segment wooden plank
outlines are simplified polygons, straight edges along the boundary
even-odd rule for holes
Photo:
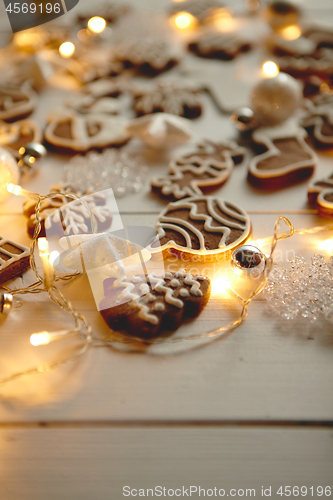
[[[333,376],[332,359],[332,329],[328,323],[314,324],[299,321],[289,323],[268,314],[263,298],[259,297],[251,306],[245,323],[228,336],[197,349],[194,341],[149,348],[147,354],[122,352],[122,346],[92,348],[81,360],[50,373],[27,377],[2,387],[2,393],[5,399],[0,407],[0,421],[81,420],[144,421],[253,420],[332,420],[333,404],[331,389]],[[1,378],[13,372],[58,359],[72,347],[77,345],[71,338],[45,347],[33,348],[29,343],[29,337],[32,333],[48,329],[54,330],[68,328],[72,319],[48,300],[46,296],[40,294],[21,297],[22,307],[14,310],[6,319],[2,319],[0,340]],[[233,303],[214,296],[204,311],[195,321],[184,324],[178,333],[181,337],[210,331],[235,318],[239,311]],[[77,309],[84,313],[97,335],[108,335],[108,330],[97,311],[87,278],[81,276],[74,283],[65,285],[63,291]],[[318,250],[313,236],[284,241],[278,246],[279,258],[284,259],[292,256],[290,249],[308,257]],[[271,235],[276,214],[256,214],[252,216],[255,238]],[[310,227],[319,222],[314,216],[292,214],[291,218],[297,228]],[[152,224],[155,215],[141,216],[137,214],[124,217],[124,224]],[[211,274],[219,270],[214,266],[205,267]],[[324,241],[328,234],[319,236]]]
[[[256,489],[251,494],[249,490],[246,496],[262,497],[261,488],[271,488],[273,498],[279,498],[276,493],[281,486],[306,486],[309,492],[302,498],[312,498],[310,487],[324,486],[332,487],[333,449],[332,444],[333,430],[228,428],[96,429],[0,429],[1,454],[0,481],[1,496],[7,500],[59,500],[123,499],[123,487],[128,486],[132,489],[144,489],[147,496],[147,488],[166,487],[165,498],[169,489],[197,487],[207,490],[216,488],[217,498],[220,490],[225,489],[225,496],[231,496],[236,493],[230,489]],[[200,498],[193,488],[191,498]]]

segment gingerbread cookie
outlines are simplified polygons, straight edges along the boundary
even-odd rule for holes
[[[249,163],[248,180],[256,186],[261,188],[272,189],[279,189],[288,186],[293,183],[302,181],[313,174],[317,163],[317,157],[314,151],[306,144],[305,139],[307,135],[306,131],[299,127],[294,121],[290,120],[280,125],[260,128],[254,131],[252,138],[257,147],[264,148],[265,152],[261,154],[254,156]]]
[[[289,40],[285,37],[278,34],[272,35],[268,42],[269,48],[273,54],[277,57],[276,61],[281,71],[288,73],[296,77],[305,77],[311,75],[317,75],[326,78],[332,76],[333,64],[333,31],[319,26],[308,26],[303,29],[301,36],[293,40]]]
[[[94,49],[81,51],[81,53],[78,51],[73,57],[66,59],[59,56],[56,63],[64,72],[76,78],[81,84],[88,84],[98,79],[117,76],[124,71],[124,64],[115,58],[113,50],[106,47],[98,50]]]
[[[228,179],[233,169],[234,164],[239,163],[244,159],[246,153],[245,149],[232,142],[217,144],[210,141],[206,141],[199,145],[198,150],[189,155],[183,156],[171,162],[169,166],[169,175],[162,177],[153,178],[151,181],[152,190],[163,196],[171,198],[175,200],[198,195],[202,195],[206,191],[217,189]]]
[[[28,120],[22,120],[12,124],[4,123],[6,122],[0,123],[0,146],[4,148],[17,158],[20,157],[19,149],[30,143],[40,143],[42,140],[42,133],[39,126],[34,121]]]
[[[82,25],[86,25],[90,19],[96,16],[102,17],[108,24],[112,24],[118,21],[118,20],[132,11],[132,6],[118,2],[108,2],[98,6],[90,7],[80,11],[77,17],[78,22]]]
[[[197,22],[204,23],[208,19],[209,19],[214,12],[219,9],[224,9],[224,4],[218,0],[185,0],[179,4],[173,6],[170,10],[170,14],[176,14],[179,12],[187,12],[189,13],[199,21]]]
[[[324,216],[333,216],[333,173],[330,176],[324,179],[313,182],[308,188],[308,197],[309,201],[313,204],[315,203],[319,213]]]
[[[231,60],[241,54],[249,51],[252,47],[252,43],[239,32],[223,32],[216,30],[204,30],[194,41],[190,42],[188,46],[189,50],[195,53],[196,55],[207,58],[215,58],[225,60]]]
[[[214,197],[196,196],[169,203],[159,216],[155,226],[158,232],[158,239],[152,243],[149,249],[152,253],[160,252],[184,255],[190,260],[207,261],[205,262],[224,260],[230,252],[245,241],[251,233],[251,223],[249,217],[243,209],[229,202]]]
[[[178,82],[166,79],[158,81],[149,87],[141,89],[137,88],[133,90],[133,95],[134,99],[133,108],[138,116],[154,113],[163,112],[177,115],[188,118],[196,118],[201,115],[202,109],[202,103],[199,94],[201,88],[190,82]]]
[[[64,111],[54,113],[49,115],[47,125],[44,134],[45,140],[51,145],[61,150],[66,150],[80,152],[85,152],[94,148],[101,149],[108,146],[119,146],[124,144],[129,140],[129,136],[125,129],[128,121],[124,116],[110,116],[94,113],[83,115],[69,111]]]
[[[87,114],[91,113],[96,114],[117,115],[120,111],[120,104],[118,99],[107,97],[96,98],[90,95],[82,95],[75,97],[65,103],[65,104],[76,112],[82,114]]]
[[[147,36],[143,38],[129,38],[116,44],[114,48],[116,59],[120,61],[127,67],[134,68],[140,72],[154,75],[165,71],[178,64],[182,56],[182,53],[179,47],[164,39],[158,39],[152,36]]]
[[[199,275],[193,275],[184,271],[179,271],[174,273],[168,272],[163,276],[158,276],[154,273],[147,275],[138,275],[130,278],[122,277],[117,279],[109,278],[104,281],[104,291],[105,297],[100,304],[99,308],[104,319],[110,328],[117,329],[125,329],[132,335],[148,339],[156,337],[163,330],[174,330],[178,328],[185,317],[195,317],[200,313],[209,300],[211,289],[209,278]]]
[[[9,280],[21,274],[25,271],[30,267],[30,249],[10,240],[0,236],[0,284],[4,283]]]
[[[81,88],[80,91],[84,94],[88,95],[96,99],[101,98],[115,98],[119,96],[122,92],[126,84],[125,80],[120,78],[102,78],[88,84]]]
[[[49,236],[55,234],[64,236],[90,233],[92,230],[91,217],[93,217],[97,223],[97,231],[100,232],[108,230],[112,222],[112,214],[110,210],[106,205],[106,199],[105,194],[101,193],[86,194],[75,193],[73,189],[68,185],[63,186],[60,184],[51,188],[51,193],[73,193],[84,197],[84,201],[90,210],[78,200],[73,201],[65,196],[61,195],[46,199],[42,201],[39,213],[41,221],[41,230],[38,237]],[[23,202],[23,213],[28,218],[27,227],[29,236],[33,237],[36,224],[37,224],[35,209],[36,201],[28,199]]]
[[[302,126],[306,129],[317,147],[328,148],[333,148],[333,94],[319,94],[313,98],[310,108],[301,121]]]
[[[37,103],[37,95],[33,90],[25,88],[15,89],[10,87],[0,86],[0,120],[2,120],[10,122],[18,120],[26,117],[32,113]]]

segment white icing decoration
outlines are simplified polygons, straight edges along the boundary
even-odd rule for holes
[[[138,314],[139,317],[144,320],[152,324],[156,325],[158,322],[158,317],[155,315],[149,313],[149,307],[146,305],[141,303],[137,299],[136,304],[139,306],[140,310]]]
[[[156,277],[157,276],[153,273],[148,276],[150,283],[156,283],[155,289],[157,292],[161,292],[165,294],[165,301],[170,304],[176,307],[181,308],[184,306],[183,302],[179,299],[175,298],[173,295],[174,291],[166,285],[164,280],[160,278]]]
[[[154,305],[153,309],[158,312],[161,312],[165,310],[165,305],[163,303],[159,302]]]
[[[171,210],[175,209],[190,208],[189,218],[193,220],[204,220],[204,229],[208,232],[215,232],[222,233],[222,237],[219,243],[219,247],[215,251],[227,247],[226,242],[231,232],[231,228],[237,229],[245,233],[238,239],[243,239],[249,232],[250,225],[248,217],[244,211],[235,206],[240,213],[236,212],[231,206],[222,200],[208,197],[194,197],[176,202],[171,202],[161,214],[157,225],[160,229],[159,234],[160,239],[165,235],[164,228],[169,228],[179,233],[185,238],[186,244],[186,248],[192,249],[191,237],[187,232],[185,228],[187,228],[197,236],[200,246],[200,251],[205,251],[205,238],[201,231],[190,222],[183,219],[169,216],[168,214]],[[207,213],[198,213],[198,209],[197,202],[205,201],[207,206]],[[235,220],[228,220],[214,210],[214,203],[216,203],[220,210]],[[185,248],[180,245],[174,244],[175,248]],[[212,224],[214,221],[222,224],[218,226]],[[170,243],[175,243],[170,241],[165,245],[170,246]]]
[[[176,279],[172,279],[169,284],[170,284],[171,287],[175,288],[179,286],[180,286],[180,282]]]
[[[191,274],[187,274],[185,279],[184,282],[184,283],[188,285],[192,285],[190,291],[191,294],[195,296],[202,296],[203,294],[201,290],[200,289],[200,284]]]
[[[189,291],[187,289],[183,288],[181,290],[180,288],[179,295],[183,297],[188,297],[189,295]]]
[[[149,292],[149,288],[148,284],[141,284],[139,288],[142,293],[144,294],[148,294]]]
[[[131,279],[132,282],[134,283],[138,283],[142,282],[142,278],[139,276],[133,276]]]
[[[111,213],[108,207],[98,204],[97,203],[98,199],[103,200],[105,205],[105,196],[101,194],[86,195],[82,199],[88,206],[90,210],[79,200],[74,200],[67,204],[65,204],[50,214],[45,221],[45,227],[47,230],[51,228],[52,224],[59,223],[64,227],[64,234],[67,235],[71,234],[78,235],[80,232],[87,233],[89,230],[85,220],[89,220],[93,217],[97,218],[101,223],[105,222],[109,217],[111,221]]]

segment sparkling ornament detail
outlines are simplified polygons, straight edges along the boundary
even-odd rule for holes
[[[280,269],[276,269],[271,274],[267,285],[265,289],[266,293],[266,299],[270,308],[282,317],[289,320],[298,317],[302,317],[312,322],[321,318],[331,321],[333,320],[333,256],[331,256],[328,263],[322,254],[314,254],[311,260],[311,264],[308,264],[303,256],[296,256],[295,260],[290,261],[288,268]]]
[[[130,157],[127,153],[114,150],[106,150],[101,153],[92,152],[84,156],[78,155],[72,158],[65,167],[65,182],[69,184],[79,192],[93,192],[103,190],[108,188],[112,188],[116,197],[122,197],[128,194],[138,192],[144,187],[144,180],[148,171],[147,167],[139,165],[137,161]]]

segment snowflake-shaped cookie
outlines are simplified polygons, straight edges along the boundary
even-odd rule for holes
[[[163,112],[181,116],[188,118],[195,118],[201,115],[202,109],[201,99],[198,95],[200,88],[189,82],[178,82],[171,80],[160,80],[147,89],[136,89],[134,92],[134,102],[133,106],[135,111],[138,116],[159,112]]]
[[[181,4],[175,6],[171,9],[171,13],[176,13],[182,11],[188,12],[193,16],[200,22],[204,22],[214,11],[214,10],[224,8],[224,4],[218,0],[185,0],[185,2],[181,2]]]
[[[171,68],[179,62],[181,58],[181,52],[179,48],[165,39],[158,39],[152,36],[148,36],[144,38],[129,38],[119,43],[115,47],[115,54],[116,58],[128,67],[135,67],[136,69],[145,73],[159,73]]]
[[[59,184],[51,188],[51,192],[57,196],[43,200],[40,208],[41,230],[38,236],[42,236],[55,234],[68,236],[91,232],[92,229],[91,218],[94,217],[97,223],[98,231],[103,231],[110,227],[112,220],[112,215],[109,208],[106,205],[106,198],[104,193],[95,193],[84,196],[85,205],[79,200],[73,200],[59,193],[74,193],[81,197],[81,193],[76,193],[70,185],[65,185]],[[29,199],[24,202],[23,207],[23,212],[28,218],[28,233],[32,237],[34,233],[35,226],[37,222],[35,211],[35,201]]]
[[[198,55],[202,57],[223,59],[224,60],[232,60],[240,54],[249,51],[252,47],[252,43],[238,32],[221,32],[216,30],[204,31],[196,40],[189,43],[189,49]]]

